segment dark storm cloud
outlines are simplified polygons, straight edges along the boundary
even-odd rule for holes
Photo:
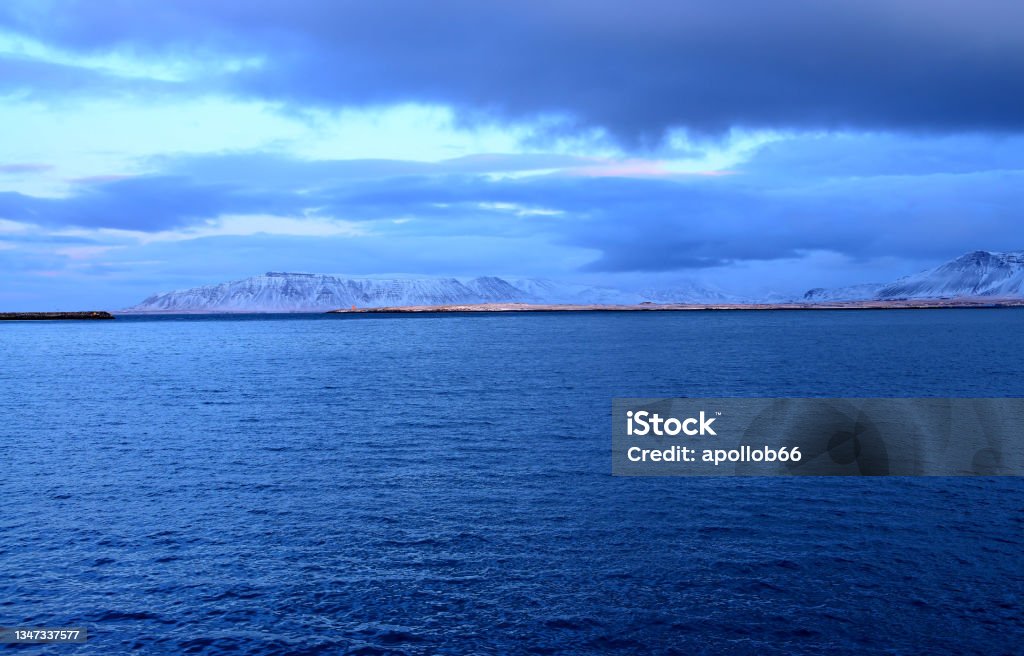
[[[452,105],[470,120],[475,116],[523,119],[554,113],[569,115],[571,126],[600,126],[629,141],[658,138],[668,127],[681,126],[708,133],[732,127],[857,128],[939,131],[1016,131],[1024,127],[1024,95],[1018,90],[1024,75],[1024,5],[1016,0],[905,0],[816,1],[802,0],[701,2],[568,0],[520,3],[455,0],[372,2],[289,0],[234,3],[193,0],[135,2],[111,0],[105,2],[7,3],[0,9],[0,24],[76,52],[112,51],[214,61],[227,57],[260,57],[263,65],[214,82],[223,91],[303,106],[333,107],[414,101]],[[47,84],[76,86],[53,72],[46,76]]]

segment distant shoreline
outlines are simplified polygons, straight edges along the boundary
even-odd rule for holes
[[[114,311],[115,316],[134,316],[273,315],[308,314],[382,314],[472,313],[561,312],[667,312],[690,311],[746,311],[847,310],[982,309],[1024,307],[1024,298],[972,298],[876,300],[817,302],[753,303],[649,303],[625,305],[611,304],[554,304],[498,303],[340,308],[331,310],[312,309],[285,311],[251,310],[168,310],[150,311],[128,310]]]
[[[112,320],[116,317],[107,311],[83,311],[81,312],[0,312],[0,321],[38,321],[61,320]]]
[[[389,313],[447,313],[470,312],[500,313],[519,312],[613,312],[656,311],[745,311],[768,310],[829,310],[987,308],[1024,307],[1024,298],[996,299],[962,298],[958,299],[936,299],[861,301],[840,301],[824,303],[781,303],[661,304],[648,303],[633,305],[496,303],[449,305],[403,306],[343,309],[329,310],[329,314]]]

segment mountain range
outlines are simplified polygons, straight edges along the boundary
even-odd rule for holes
[[[241,280],[154,295],[126,310],[132,312],[307,312],[352,307],[368,308],[390,306],[468,304],[507,302],[528,303],[598,303],[627,304],[640,303],[644,298],[616,290],[537,279],[505,279],[492,276],[467,279],[445,278],[395,278],[391,279],[347,278],[324,274],[269,272]]]
[[[929,270],[887,283],[871,283],[831,289],[816,288],[795,299],[747,299],[684,281],[672,287],[632,291],[530,278],[503,278],[490,276],[467,279],[451,278],[352,278],[323,274],[272,272],[240,280],[153,295],[125,312],[317,312],[354,306],[364,308],[395,306],[501,303],[631,305],[642,303],[727,303],[795,301],[812,302],[980,297],[1024,297],[1024,251],[1004,252],[974,251]]]

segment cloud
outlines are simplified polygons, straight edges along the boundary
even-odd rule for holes
[[[60,63],[10,57],[0,54],[0,91],[27,97],[34,100],[60,100],[63,96],[86,95],[108,97],[112,94],[123,96],[147,96],[151,98],[156,94],[168,94],[174,90],[174,85],[164,82],[149,80],[126,79],[103,72]]]
[[[300,205],[295,197],[268,193],[260,190],[200,182],[186,177],[152,175],[77,185],[75,194],[62,198],[37,197],[14,192],[0,192],[0,218],[12,221],[50,226],[72,226],[151,231],[169,229],[230,213],[294,213]]]
[[[451,175],[519,174],[565,168],[598,165],[592,158],[556,154],[534,153],[484,153],[435,161],[420,161],[389,159],[325,159],[309,160],[262,152],[241,152],[211,155],[175,156],[159,156],[149,159],[152,165],[171,175],[182,175],[212,183],[229,184],[259,184],[266,188],[286,189],[291,188],[315,189],[340,183],[379,179],[392,179],[404,177]]]
[[[889,258],[919,261],[940,260],[973,248],[1010,249],[1024,247],[1024,229],[1017,212],[1024,203],[1024,160],[1018,138],[954,137],[938,140],[889,135],[801,136],[766,143],[731,175],[577,175],[581,164],[619,171],[621,162],[554,155],[493,155],[428,162],[392,160],[308,161],[261,153],[155,158],[149,163],[161,172],[146,176],[78,183],[66,198],[36,197],[10,192],[0,194],[0,227],[4,240],[91,262],[108,258],[104,246],[124,247],[118,257],[154,262],[157,244],[181,243],[160,253],[192,261],[218,242],[240,250],[215,256],[223,262],[250,262],[259,269],[274,268],[271,243],[287,244],[293,268],[318,270],[332,252],[354,264],[331,270],[396,271],[442,274],[460,272],[492,273],[500,262],[507,273],[529,275],[544,271],[603,274],[691,272],[763,262],[792,262],[829,252],[854,263]],[[310,263],[300,267],[302,248],[309,252]],[[538,252],[554,259],[539,265]],[[503,242],[509,254],[498,253]]]
[[[765,144],[752,153],[748,159],[737,167],[744,175],[755,176],[783,186],[799,180],[845,177],[911,176],[941,174],[956,174],[1006,170],[1024,170],[1024,136],[971,134],[931,136],[884,133],[796,134]]]
[[[0,174],[12,174],[35,173],[45,172],[53,169],[53,165],[33,163],[9,163],[7,164],[0,164]]]
[[[470,219],[507,204],[515,204],[520,215],[557,214],[559,210],[546,208],[540,188],[525,183],[561,170],[572,176],[622,175],[624,169],[644,166],[631,159],[624,165],[615,160],[548,154],[483,154],[431,162],[399,160],[302,160],[264,153],[240,153],[212,156],[151,157],[148,165],[159,172],[146,175],[93,175],[68,179],[72,192],[62,197],[40,197],[17,192],[0,192],[0,219],[49,226],[70,226],[154,232],[183,229],[229,215],[340,218],[351,221],[462,216]]]
[[[870,129],[947,132],[973,131],[1018,132],[1024,125],[1024,96],[1014,92],[1024,74],[1023,6],[1015,0],[909,0],[897,3],[881,0],[822,2],[798,0],[685,3],[645,0],[626,5],[608,0],[558,0],[542,3],[481,3],[468,0],[373,3],[347,1],[267,0],[239,4],[184,0],[175,3],[114,1],[61,3],[59,22],[32,2],[7,2],[0,10],[0,26],[66,52],[91,55],[128,52],[139,59],[260,62],[252,66],[217,67],[190,93],[214,91],[282,103],[294,108],[374,106],[411,102],[454,106],[466,121],[480,116],[516,121],[562,117],[552,125],[564,130],[605,129],[629,144],[657,140],[673,127],[718,134],[731,127],[811,129]],[[81,91],[88,86],[103,91],[101,82],[60,71],[15,71],[18,84]]]
[[[0,165],[0,258],[20,291],[41,275],[62,274],[67,297],[76,300],[85,280],[104,280],[92,289],[149,291],[279,268],[370,273],[543,275],[646,280],[727,270],[752,280],[784,266],[798,282],[810,267],[836,270],[834,283],[862,266],[901,272],[975,248],[1023,248],[1024,96],[1014,92],[1024,76],[1024,6],[1014,0],[885,0],[692,2],[579,0],[522,3],[271,0],[231,3],[196,0],[10,0],[0,4],[0,80],[7,161]]]
[[[972,249],[1018,249],[1024,242],[1024,229],[1015,210],[1024,200],[1024,171],[956,175],[940,174],[915,177],[854,178],[812,183],[783,190],[756,187],[714,186],[667,188],[624,196],[623,203],[606,202],[585,225],[570,226],[563,237],[568,244],[595,249],[602,255],[587,268],[596,271],[658,271],[712,267],[749,261],[797,258],[815,251],[827,251],[860,260],[891,256],[913,259],[942,259]]]

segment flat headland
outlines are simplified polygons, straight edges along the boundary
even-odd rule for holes
[[[13,321],[36,321],[59,320],[111,320],[115,318],[113,315],[105,311],[81,311],[79,312],[0,312],[0,321],[6,320]]]
[[[974,298],[877,300],[859,301],[765,303],[714,303],[710,304],[678,303],[661,304],[645,303],[630,305],[498,303],[348,308],[332,310],[328,313],[434,313],[479,312],[501,313],[512,312],[607,312],[658,311],[726,311],[789,310],[922,309],[1024,307],[1024,298]]]

